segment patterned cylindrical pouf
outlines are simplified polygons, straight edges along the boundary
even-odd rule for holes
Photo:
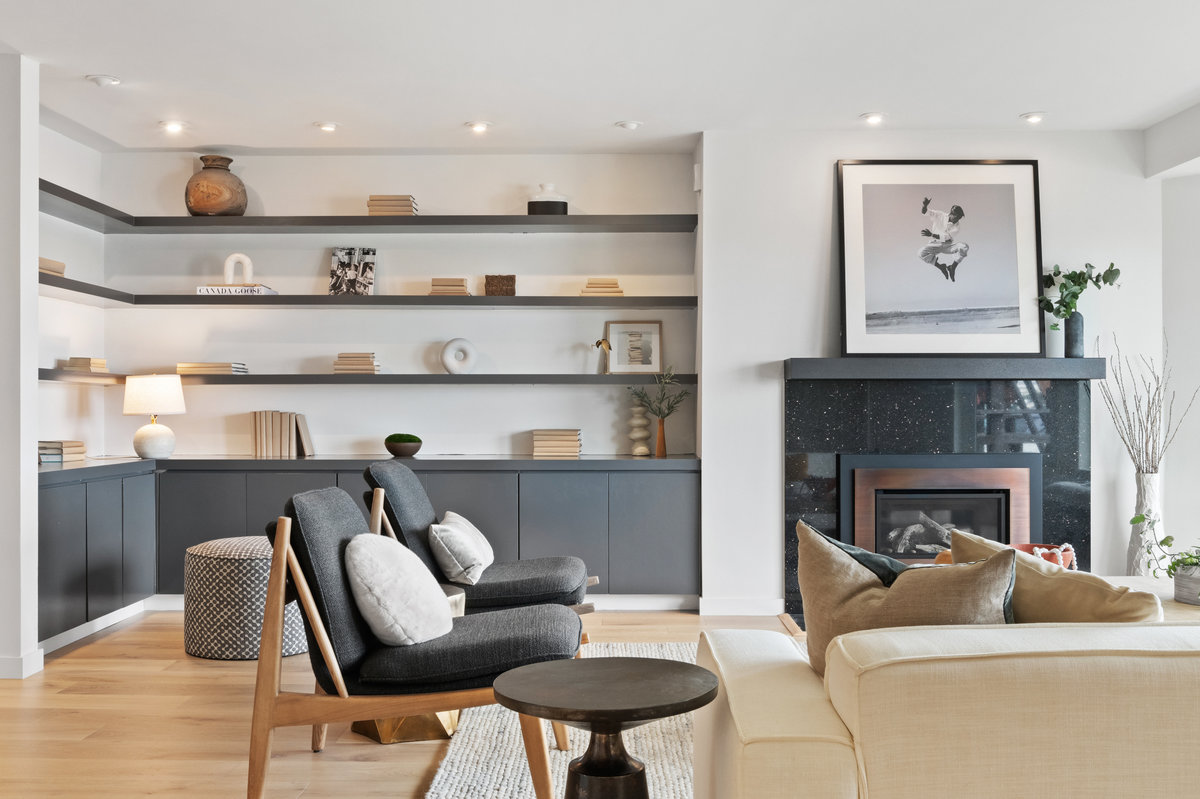
[[[249,536],[212,540],[187,548],[185,555],[184,643],[187,654],[199,657],[222,660],[250,660],[258,657],[272,551],[270,543],[266,536]],[[307,652],[307,643],[299,606],[294,600],[285,606],[282,655],[287,656]]]

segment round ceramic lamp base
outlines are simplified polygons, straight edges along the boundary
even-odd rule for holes
[[[139,428],[134,435],[133,444],[136,454],[142,459],[158,459],[169,458],[175,449],[176,437],[172,430],[164,424],[150,423]]]

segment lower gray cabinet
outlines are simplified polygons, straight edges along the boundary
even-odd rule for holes
[[[246,535],[265,535],[266,526],[283,514],[286,502],[295,494],[337,485],[337,475],[333,472],[298,471],[294,472],[261,472],[255,471],[246,473]]]
[[[503,562],[517,560],[520,554],[518,535],[518,476],[516,472],[427,472],[423,477],[427,493],[439,519],[448,511],[454,511],[471,521],[485,536],[493,549],[496,561]]]
[[[86,504],[87,620],[93,620],[123,607],[123,532],[122,519],[123,492],[121,477],[86,482]]]
[[[153,473],[122,478],[122,528],[123,532],[122,559],[122,605],[128,605],[152,596],[156,589],[156,478]]]
[[[699,594],[699,535],[700,486],[698,473],[680,473],[626,472],[611,474],[609,490],[609,556],[611,580],[609,588],[610,593],[658,594]]]
[[[159,476],[158,590],[162,594],[182,594],[184,557],[186,548],[206,540],[247,535],[247,513],[246,472],[192,472],[167,470]]]
[[[361,471],[353,472],[337,472],[336,477],[336,485],[346,491],[353,499],[363,513],[365,518],[369,518],[369,506],[364,498],[364,494],[368,489],[368,485]]]
[[[39,488],[38,639],[43,640],[87,621],[86,486],[82,483]]]
[[[605,472],[521,472],[519,479],[519,543],[521,560],[549,556],[574,555],[584,559],[589,575],[600,577],[599,585],[592,589],[594,593],[609,593],[613,590],[609,583],[610,564],[608,540],[609,532],[609,474]]]

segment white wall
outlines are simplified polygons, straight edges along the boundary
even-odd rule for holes
[[[1142,176],[1142,136],[1134,132],[1079,133],[938,131],[786,132],[720,132],[706,132],[703,145],[702,246],[701,388],[705,402],[701,428],[704,468],[702,513],[703,613],[782,611],[783,498],[782,485],[783,359],[790,357],[831,357],[839,354],[839,245],[837,234],[835,162],[840,158],[872,159],[1033,158],[1039,161],[1043,261],[1068,267],[1114,262],[1123,269],[1122,288],[1086,295],[1079,306],[1087,318],[1088,335],[1117,333],[1125,350],[1155,352],[1161,335],[1161,193],[1158,185]],[[1121,569],[1127,520],[1133,506],[1132,470],[1097,395],[1093,407],[1093,570],[1114,573]]]
[[[467,337],[481,352],[480,373],[595,373],[600,363],[592,342],[604,335],[605,321],[662,319],[666,360],[680,372],[695,372],[695,310],[507,310],[229,310],[124,308],[103,311],[105,353],[114,372],[172,371],[177,361],[245,361],[253,373],[329,373],[338,351],[374,351],[387,373],[441,373],[439,350],[450,338]],[[695,291],[694,234],[367,234],[352,235],[108,235],[103,241],[104,285],[140,293],[194,293],[196,285],[221,281],[222,263],[231,252],[245,252],[254,260],[255,278],[283,293],[325,294],[332,246],[376,246],[378,294],[425,294],[433,276],[468,276],[474,293],[481,294],[484,274],[517,274],[517,294],[576,295],[591,274],[617,276],[628,294],[692,295]],[[383,435],[399,431],[418,433],[426,442],[421,455],[530,453],[529,430],[538,427],[581,427],[584,454],[628,453],[627,392],[617,387],[520,386],[190,387],[185,390],[189,413],[166,420],[177,434],[177,455],[250,453],[250,411],[266,408],[305,412],[320,454],[381,455]],[[248,186],[250,214],[363,214],[369,193],[413,193],[423,214],[520,214],[538,182],[553,182],[570,200],[572,213],[693,213],[692,156],[682,155],[236,157],[232,168]],[[135,215],[184,215],[183,186],[199,163],[188,154],[124,153],[103,156],[102,186],[89,195]],[[107,389],[106,455],[131,455],[131,433],[146,420],[120,416],[120,389]],[[695,403],[689,403],[667,423],[670,453],[695,452]],[[78,345],[43,334],[44,359]]]
[[[1200,340],[1200,317],[1196,312],[1196,297],[1200,295],[1200,268],[1197,257],[1200,249],[1200,176],[1167,180],[1163,182],[1163,307],[1164,325],[1176,394],[1176,418],[1182,412],[1193,392],[1200,383],[1200,359],[1196,355],[1197,344]],[[1163,531],[1177,537],[1177,548],[1200,544],[1200,529],[1194,524],[1196,487],[1200,482],[1200,401],[1184,422],[1163,464]]]

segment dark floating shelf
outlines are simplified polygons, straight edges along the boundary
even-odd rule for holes
[[[189,217],[133,216],[47,181],[40,180],[40,211],[105,234],[169,234],[192,233],[224,234],[351,233],[359,232],[402,233],[694,233],[699,217],[695,214],[599,215],[530,216],[518,215],[455,215],[400,217],[354,216],[281,216]]]
[[[662,308],[695,309],[698,299],[694,296],[634,296],[612,297],[556,296],[477,296],[451,297],[420,295],[248,295],[134,294],[42,272],[38,279],[42,286],[83,295],[107,305],[120,304],[140,306],[253,307],[295,308],[299,307],[360,308],[417,307],[474,309],[531,308],[653,309]]]
[[[62,382],[97,385],[116,385],[124,383],[125,375],[112,373],[93,373],[54,368],[53,369],[39,368],[38,377],[40,381]]]

